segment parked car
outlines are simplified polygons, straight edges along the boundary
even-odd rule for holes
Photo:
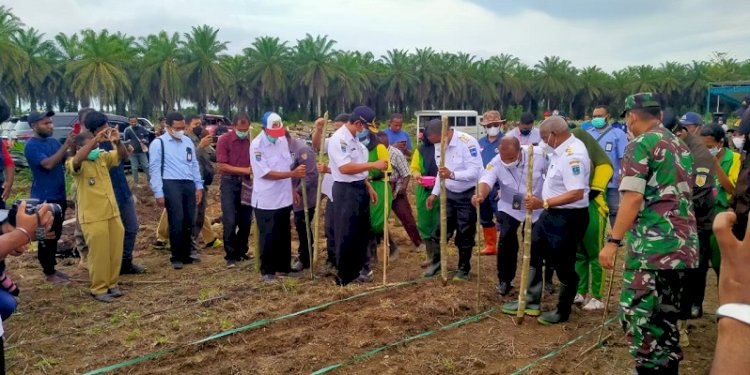
[[[154,132],[154,127],[152,123],[146,118],[138,118],[138,123],[146,129],[150,131],[150,132]]]
[[[10,139],[10,136],[14,129],[16,124],[19,120],[18,117],[11,117],[7,121],[0,124],[0,136],[3,140],[7,140]]]
[[[231,121],[226,116],[218,115],[205,114],[201,115],[202,122],[205,124],[205,128],[213,138],[214,144],[222,133],[221,130],[218,135],[216,130],[222,127],[226,127],[226,131],[223,132],[233,131],[233,126]]]

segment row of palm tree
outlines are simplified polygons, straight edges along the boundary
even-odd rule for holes
[[[137,38],[117,32],[86,29],[70,35],[60,33],[50,39],[38,30],[26,27],[10,8],[0,7],[0,90],[21,110],[40,107],[74,110],[81,106],[97,105],[106,110],[152,116],[194,104],[199,113],[213,108],[225,114],[237,111],[248,111],[257,115],[270,108],[301,118],[314,116],[326,110],[341,112],[360,102],[372,106],[382,113],[396,111],[408,113],[420,109],[517,109],[540,111],[558,108],[580,117],[598,104],[609,104],[615,112],[629,93],[644,91],[662,92],[667,105],[684,110],[700,110],[706,101],[706,90],[710,82],[750,79],[750,61],[739,61],[723,53],[716,53],[710,61],[695,61],[685,64],[670,61],[657,66],[648,65],[632,66],[608,73],[596,65],[577,69],[570,61],[557,56],[547,56],[532,66],[507,53],[482,59],[467,53],[447,53],[419,47],[413,52],[393,48],[378,59],[370,52],[336,50],[336,41],[326,36],[307,35],[293,44],[271,36],[260,36],[240,54],[227,54],[227,42],[219,40],[217,28],[205,25],[194,27],[187,33],[160,33]]]

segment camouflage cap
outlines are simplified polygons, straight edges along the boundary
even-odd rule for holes
[[[622,113],[620,117],[624,117],[628,111],[633,109],[654,108],[661,108],[661,98],[658,94],[650,92],[643,92],[630,95],[625,99],[625,108]]]

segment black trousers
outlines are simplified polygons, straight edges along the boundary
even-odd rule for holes
[[[511,283],[516,274],[516,266],[518,257],[519,247],[517,232],[522,223],[505,212],[498,212],[498,219],[500,228],[499,237],[497,244],[497,274],[499,282],[504,282]]]
[[[45,275],[49,276],[55,274],[56,259],[56,255],[58,248],[58,242],[61,236],[63,223],[67,206],[67,201],[49,201],[46,203],[52,203],[60,205],[62,213],[60,217],[56,217],[51,228],[55,235],[55,239],[46,239],[39,242],[39,246],[37,254],[39,261]]]
[[[487,198],[480,205],[480,225],[484,228],[490,228],[495,227],[495,222],[492,220],[496,218],[498,200],[496,199],[497,195],[497,190],[494,185]]]
[[[561,288],[558,303],[558,310],[565,314],[569,314],[576,292],[579,277],[575,270],[576,250],[584,235],[587,228],[581,223],[588,223],[589,219],[588,208],[573,208],[569,209],[550,209],[544,211],[532,229],[532,239],[531,266],[537,270],[541,270],[543,260],[556,271],[561,284]],[[542,283],[542,272],[535,272],[531,284]]]
[[[308,242],[307,244],[308,234],[307,227],[305,221],[305,214],[304,210],[294,211],[295,228],[299,239],[298,254],[299,261],[306,267],[310,267],[310,255],[308,251]],[[308,209],[308,217],[310,229],[310,234],[312,234],[312,222],[316,208],[313,207]],[[310,246],[313,252],[315,245],[312,238],[310,240]]]
[[[194,225],[196,209],[195,193],[196,191],[195,182],[187,180],[163,180],[163,188],[168,220],[171,252],[172,255],[170,261],[174,262],[177,261],[188,263],[192,261],[190,257],[190,251],[192,247],[192,234]]]
[[[691,318],[691,307],[702,307],[705,296],[706,282],[707,274],[712,253],[710,242],[712,230],[702,229],[698,229],[699,249],[699,265],[697,269],[691,269],[685,270],[685,277],[683,282],[685,283],[685,290],[690,292],[682,294],[681,313],[681,319],[686,320]]]
[[[364,181],[349,182],[334,182],[333,189],[333,199],[336,203],[333,212],[333,220],[335,229],[336,265],[338,272],[337,284],[345,285],[355,280],[366,263],[366,253],[371,230],[370,225],[370,199]]]
[[[469,249],[473,248],[475,244],[476,226],[477,216],[475,207],[471,205],[471,198],[476,188],[472,188],[468,190],[460,193],[448,191],[446,197],[447,205],[446,209],[448,238],[452,237],[455,231],[455,245],[460,249]],[[440,227],[438,224],[432,234],[432,241],[439,243],[440,239]]]
[[[205,213],[207,204],[208,192],[208,186],[204,186],[204,190],[201,202],[198,203],[196,207],[196,213],[191,239],[192,251],[198,252],[200,248],[198,239],[205,221]],[[202,239],[207,242],[211,240],[210,238]]]
[[[248,243],[252,218],[252,206],[241,205],[242,178],[238,176],[221,176],[220,195],[222,213],[223,233],[223,237],[225,252],[225,260],[239,260],[245,257],[248,250]]]
[[[272,275],[276,273],[287,273],[291,271],[291,234],[290,217],[292,206],[282,208],[273,210],[267,210],[255,208],[255,214],[259,233],[260,261],[261,275]]]
[[[325,219],[325,232],[327,248],[327,262],[331,265],[336,266],[336,253],[334,225],[334,202],[329,199],[326,206]]]

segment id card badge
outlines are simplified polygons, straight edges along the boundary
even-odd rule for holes
[[[186,159],[189,163],[190,162],[193,160],[193,154],[192,149],[188,147],[186,150]]]
[[[519,194],[515,194],[513,197],[512,204],[512,208],[515,210],[519,210],[522,208],[523,204],[523,195]]]

